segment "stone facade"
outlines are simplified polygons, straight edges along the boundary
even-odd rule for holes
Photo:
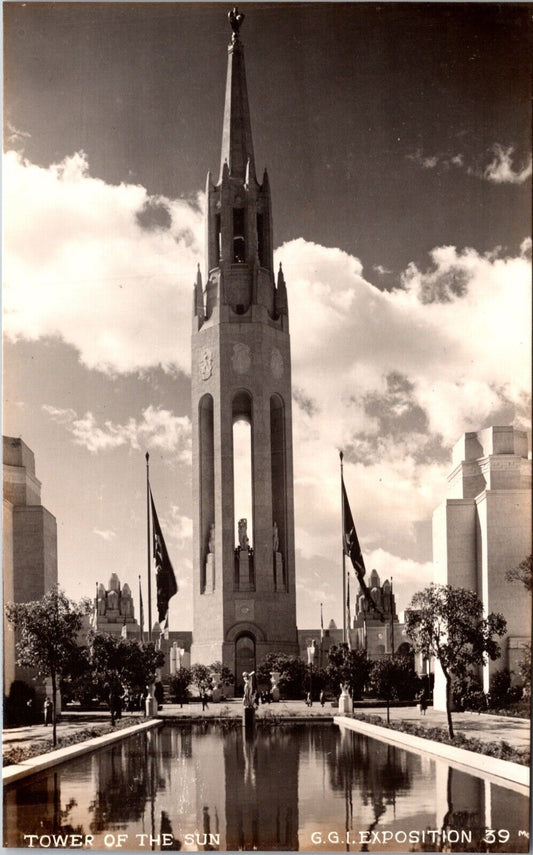
[[[434,580],[439,583],[462,587],[475,591],[483,602],[485,612],[501,612],[507,620],[507,635],[501,640],[502,656],[483,670],[484,690],[488,692],[490,677],[496,670],[507,667],[516,674],[523,644],[531,638],[531,599],[518,584],[507,582],[505,575],[531,553],[531,461],[528,457],[527,435],[509,426],[497,426],[476,432],[466,433],[453,449],[453,469],[448,479],[448,498],[433,513],[433,546]],[[437,708],[445,708],[444,680],[438,665],[436,671],[434,701]]]
[[[20,438],[3,437],[3,602],[28,602],[40,599],[57,581],[57,532],[56,519],[41,503],[41,482],[36,478],[34,454]],[[38,697],[45,695],[44,686],[33,681],[34,671],[16,666],[15,634],[4,618],[3,662],[4,696],[9,695],[14,680],[22,680],[37,690]]]
[[[355,612],[353,626],[350,630],[353,646],[359,649],[365,649],[370,659],[375,660],[389,656],[393,653],[408,654],[413,651],[407,639],[404,625],[399,622],[396,610],[396,603],[391,582],[387,579],[382,585],[378,572],[373,569],[367,582],[374,605],[374,609],[370,606],[363,593],[359,593],[356,599]]]
[[[122,586],[116,573],[112,573],[106,589],[102,583],[98,584],[96,594],[92,619],[92,627],[97,631],[122,636],[128,638],[140,639],[140,628],[134,614],[134,606],[131,591],[127,583]]]
[[[275,283],[273,267],[272,222],[269,181],[266,171],[261,183],[256,179],[242,45],[237,33],[228,48],[228,69],[220,176],[216,185],[208,174],[206,224],[206,288],[199,270],[194,288],[192,352],[194,626],[192,660],[208,664],[219,659],[238,676],[272,652],[297,653],[292,455],[291,370],[287,293],[281,269]],[[250,425],[252,520],[240,520],[238,537],[235,501],[235,482],[241,475],[235,471],[233,432],[236,420]]]

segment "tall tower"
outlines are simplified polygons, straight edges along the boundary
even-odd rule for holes
[[[220,173],[216,185],[208,173],[206,191],[206,289],[199,269],[194,287],[192,351],[194,629],[191,662],[210,663],[219,659],[235,673],[239,685],[243,670],[250,670],[270,652],[298,653],[296,626],[290,346],[287,292],[281,267],[274,281],[271,199],[267,172],[260,184],[256,177],[242,43],[238,34],[244,16],[235,9],[228,15],[233,32],[229,45]],[[236,462],[235,423],[249,425],[242,463]],[[246,519],[239,498],[243,487],[248,487],[250,509]]]

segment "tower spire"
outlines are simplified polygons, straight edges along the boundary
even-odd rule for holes
[[[227,15],[233,32],[231,42],[228,46],[228,59],[220,171],[219,183],[221,181],[224,162],[228,164],[230,176],[244,183],[248,173],[249,180],[255,180],[255,166],[245,70],[243,46],[239,36],[240,29],[245,15],[235,7]]]

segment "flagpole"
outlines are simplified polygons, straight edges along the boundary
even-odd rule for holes
[[[345,554],[345,528],[343,487],[343,453],[341,449],[339,453],[340,460],[341,482],[341,496],[342,518],[342,567],[343,587],[343,591],[342,595],[343,599],[343,641],[345,644],[347,639],[346,624],[346,577]]]
[[[351,621],[351,613],[350,590],[350,574],[348,569],[346,574],[347,584],[346,608],[347,616],[347,640],[349,648],[351,649],[350,627]]]
[[[146,463],[147,504],[147,566],[148,588],[148,641],[151,642],[152,638],[151,598],[151,556],[150,533],[150,492],[149,469],[149,454],[147,451],[145,455]]]
[[[395,656],[394,627],[394,609],[393,602],[394,604],[393,595],[393,577],[391,577],[391,592],[390,601],[391,615],[390,619],[391,635],[391,648],[392,658],[396,657]]]
[[[323,664],[323,641],[324,637],[323,616],[323,605],[321,601],[320,606],[321,625],[320,640],[320,667],[322,670]]]
[[[141,643],[144,648],[144,611],[142,597],[141,579],[141,575],[139,573],[138,577],[139,591],[139,613],[140,633]]]

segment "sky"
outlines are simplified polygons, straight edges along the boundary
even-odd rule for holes
[[[322,602],[325,620],[342,624],[341,526],[339,448],[344,450],[344,477],[367,568],[393,580],[399,610],[406,608],[414,592],[432,581],[431,514],[445,498],[453,446],[463,433],[500,423],[530,430],[531,348],[531,118],[532,6],[528,4],[269,3],[242,3],[246,18],[242,28],[257,171],[268,167],[273,202],[275,265],[282,261],[288,290],[292,356],[297,619],[300,628],[318,627]],[[192,545],[190,357],[192,287],[199,262],[205,276],[203,216],[206,171],[218,176],[229,29],[226,5],[210,3],[9,3],[4,3],[4,364],[4,434],[21,437],[34,452],[43,503],[57,518],[59,582],[73,599],[89,595],[114,572],[137,593],[140,573],[146,601],[146,450],[155,502],[180,587],[170,606],[170,629],[192,629]]]

